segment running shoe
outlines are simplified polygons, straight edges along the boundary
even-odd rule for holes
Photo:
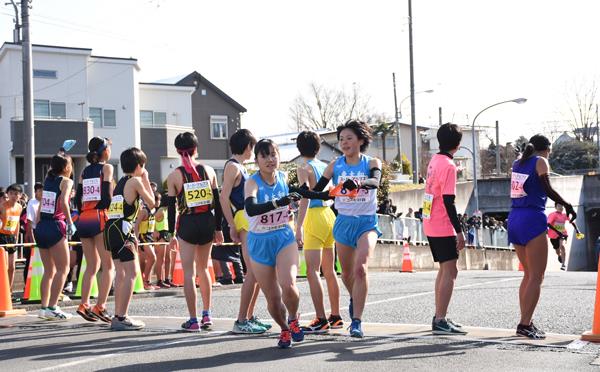
[[[156,287],[149,282],[147,280],[143,285],[145,290],[155,290],[159,288],[157,287]]]
[[[238,276],[234,279],[234,283],[237,284],[243,284],[244,282],[244,278],[242,276]]]
[[[181,325],[181,328],[184,330],[192,332],[195,332],[200,330],[200,326],[197,320],[192,320],[190,319]]]
[[[363,338],[364,335],[362,329],[361,324],[361,320],[357,319],[353,319],[349,328],[350,332],[350,336],[356,338]]]
[[[560,269],[563,271],[566,271],[566,266],[563,264],[562,264]]]
[[[258,317],[254,316],[253,316],[248,320],[251,322],[257,325],[266,329],[266,330],[270,330],[272,327],[272,325],[268,323],[260,321]]]
[[[463,325],[454,321],[449,318],[446,318],[447,322],[457,328],[462,329]],[[433,318],[433,321],[435,321],[435,315]]]
[[[95,305],[92,309],[91,311],[96,318],[106,323],[110,323],[111,321],[111,316],[107,313],[106,308],[101,308],[97,305]]]
[[[300,328],[298,319],[295,319],[289,322],[288,323],[288,324],[290,328],[291,336],[294,342],[300,342],[304,340],[304,333],[302,329]]]
[[[532,339],[538,340],[541,339],[545,339],[546,337],[544,332],[536,328],[533,324],[528,325],[528,326],[520,324],[517,327],[516,334],[519,336],[526,337]]]
[[[56,306],[55,310],[47,309],[46,315],[46,319],[48,320],[65,321],[71,319],[73,316],[71,314],[63,312],[60,308],[60,307]]]
[[[51,312],[51,310],[46,308],[47,309],[40,309],[38,313],[38,318],[46,320],[48,320],[50,316]]]
[[[63,292],[68,293],[74,292],[73,291],[73,284],[72,282],[68,282],[64,287]]]
[[[231,278],[222,278],[218,280],[219,283],[223,285],[230,285],[234,284],[233,279]]]
[[[538,333],[544,335],[545,337],[545,332],[536,327],[533,323],[532,321],[531,326],[532,327],[538,332]]]
[[[353,314],[354,316],[353,309],[353,300],[354,299],[350,298],[349,305],[349,314],[351,319],[353,319]]]
[[[432,333],[435,335],[463,335],[467,334],[467,332],[456,326],[452,324],[446,319],[442,319],[438,321],[435,321],[435,317],[432,324]]]
[[[83,318],[88,321],[92,322],[96,322],[98,319],[94,313],[92,311],[89,305],[87,304],[80,304],[76,312]]]
[[[292,342],[291,338],[292,338],[290,330],[282,330],[279,339],[278,343],[278,347],[282,349],[290,348],[292,346]]]
[[[307,326],[300,327],[305,334],[320,334],[329,332],[330,325],[329,324],[328,320],[324,318],[320,319],[321,318],[316,318]]]
[[[343,319],[338,315],[330,315],[330,317],[328,319],[329,324],[331,329],[339,329],[343,328],[344,322],[343,324]]]
[[[175,288],[179,288],[182,286],[174,283],[169,279],[165,279],[164,283],[168,284],[170,287]]]
[[[126,316],[122,320],[115,316],[116,317],[112,317],[110,329],[116,331],[122,331],[139,330],[145,327],[145,325],[142,321],[134,320]]]
[[[161,289],[166,289],[172,287],[164,281],[160,280],[158,282],[157,280],[156,287],[157,287]]]
[[[241,322],[236,320],[234,324],[232,332],[235,334],[262,334],[268,330],[262,327],[255,323],[248,320],[245,320]]]
[[[206,329],[210,328],[213,324],[210,315],[203,315],[201,321],[201,327],[202,329]]]

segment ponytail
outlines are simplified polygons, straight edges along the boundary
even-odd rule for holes
[[[91,164],[95,164],[99,162],[99,156],[97,152],[95,151],[90,151],[86,156],[86,160]]]
[[[538,152],[545,151],[550,149],[551,144],[548,138],[540,134],[536,134],[529,139],[529,141],[525,147],[519,164],[523,164],[526,161],[533,156],[534,152]]]
[[[528,142],[524,149],[520,160],[520,164],[524,164],[533,154],[535,150],[535,148],[533,144],[529,143]]]

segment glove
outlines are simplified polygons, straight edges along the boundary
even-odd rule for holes
[[[351,191],[355,190],[359,188],[359,186],[358,182],[352,179],[348,179],[343,183],[342,187],[350,191]]]
[[[577,215],[571,204],[567,204],[563,207],[565,207],[565,209],[567,216],[570,216],[570,221],[574,221],[577,217]]]
[[[276,200],[275,202],[278,207],[288,206],[291,202],[300,200],[302,197],[301,195],[295,192],[292,192],[287,195],[283,197]]]
[[[66,234],[68,239],[70,240],[74,234],[75,234],[77,230],[74,224],[68,224],[66,228]]]

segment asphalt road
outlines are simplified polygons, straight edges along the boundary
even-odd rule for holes
[[[277,331],[261,336],[233,336],[229,332],[238,307],[239,287],[233,285],[213,291],[213,315],[217,320],[212,332],[190,333],[178,331],[179,324],[185,320],[187,312],[181,291],[157,292],[157,297],[135,298],[129,313],[147,322],[147,328],[141,332],[110,332],[103,326],[76,319],[62,323],[41,322],[32,313],[26,317],[0,319],[0,356],[3,371],[41,370],[182,370],[212,368],[226,371],[244,368],[263,370],[337,371],[362,370],[368,368],[446,370],[570,370],[597,370],[600,359],[598,346],[577,342],[577,336],[591,327],[597,273],[560,272],[547,275],[535,319],[536,324],[547,332],[556,333],[545,343],[526,343],[511,336],[518,320],[517,290],[522,273],[506,272],[471,271],[460,273],[449,316],[467,326],[474,327],[466,337],[432,337],[427,331],[433,312],[433,291],[434,271],[410,274],[390,273],[371,273],[368,303],[364,316],[366,338],[362,340],[349,339],[345,331],[323,336],[311,336],[288,351],[275,349]],[[308,321],[314,315],[306,282],[300,281],[302,319]],[[258,304],[257,314],[262,318],[268,318],[262,297]],[[342,315],[347,318],[347,297],[342,290]]]

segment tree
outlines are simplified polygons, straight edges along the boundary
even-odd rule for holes
[[[596,145],[592,142],[586,141],[573,140],[571,141],[563,142],[556,145],[552,150],[549,160],[552,170],[560,174],[568,174],[580,170],[596,169],[598,166],[598,150]]]
[[[344,89],[339,89],[328,87],[313,82],[309,84],[309,92],[306,96],[301,94],[296,97],[290,108],[290,115],[293,125],[293,129],[300,131],[305,130],[333,129],[352,118],[365,119],[369,113],[369,97],[361,91],[355,83],[351,92]]]
[[[379,114],[377,115],[372,115],[366,118],[367,123],[371,124],[375,122],[375,126],[373,128],[373,135],[380,136],[382,145],[383,157],[383,161],[386,162],[386,140],[388,136],[396,133],[396,128],[395,123],[389,121],[392,121],[384,115],[386,114]]]
[[[569,109],[568,120],[576,139],[582,141],[592,141],[596,130],[596,115],[595,111],[597,90],[597,85],[594,79],[583,82],[574,82],[567,87],[567,101]]]

